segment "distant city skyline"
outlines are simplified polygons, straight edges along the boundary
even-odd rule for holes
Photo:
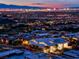
[[[60,8],[68,6],[72,6],[70,7],[75,6],[76,7],[77,6],[78,8],[79,4],[79,0],[0,0],[0,3],[9,4],[19,5],[30,6],[34,6],[47,7],[56,8],[54,7],[59,8]]]

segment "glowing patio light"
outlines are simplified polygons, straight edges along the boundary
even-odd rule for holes
[[[56,46],[50,46],[50,53],[54,53],[56,50],[57,49]]]
[[[63,48],[63,44],[58,44],[58,48],[57,46],[58,50],[62,50]]]
[[[8,42],[10,41],[6,40],[6,44],[10,43]]]
[[[29,41],[25,40],[24,40],[22,44],[25,45],[29,45]]]
[[[68,46],[68,43],[64,43],[64,48],[71,49],[72,49],[72,46]]]
[[[68,47],[68,43],[64,43],[64,48],[67,48]]]
[[[78,40],[78,39],[74,37],[75,38],[71,38],[74,40]]]
[[[43,50],[44,53],[49,53],[49,48],[44,47]]]
[[[3,38],[2,40],[1,38],[1,42],[4,42]]]

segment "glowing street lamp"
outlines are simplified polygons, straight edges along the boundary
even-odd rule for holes
[[[21,43],[24,45],[29,45],[29,41],[25,40]]]

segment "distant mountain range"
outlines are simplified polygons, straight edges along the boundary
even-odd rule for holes
[[[22,9],[20,8],[25,9],[42,9],[44,7],[40,7],[30,6],[26,6],[14,5],[9,5],[0,3],[0,8],[9,8],[18,9]]]

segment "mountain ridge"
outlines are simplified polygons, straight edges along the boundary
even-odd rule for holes
[[[32,6],[27,6],[15,5],[9,5],[0,3],[0,9],[3,8],[9,8],[18,9],[22,9],[20,8],[25,9],[41,9],[45,7]]]

